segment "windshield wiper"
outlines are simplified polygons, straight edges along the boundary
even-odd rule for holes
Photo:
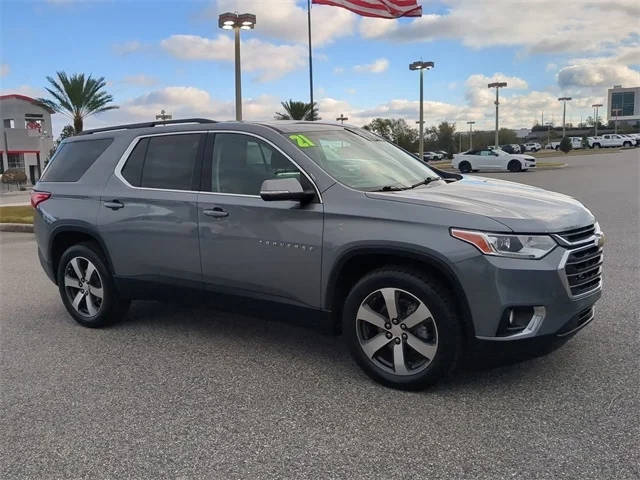
[[[407,189],[411,187],[401,187],[390,185],[386,185],[379,188],[380,189],[373,190],[371,191],[377,192],[396,191],[401,191]]]
[[[411,189],[413,189],[421,185],[427,185],[430,183],[441,179],[441,177],[427,177],[427,178],[419,182],[414,184],[409,187]]]

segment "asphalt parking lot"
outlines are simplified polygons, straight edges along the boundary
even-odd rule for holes
[[[211,478],[375,478],[476,479],[525,478],[636,479],[640,477],[640,293],[640,149],[611,154],[566,157],[567,168],[515,174],[509,173],[487,175],[539,186],[573,195],[591,208],[607,235],[604,294],[596,309],[597,319],[561,349],[545,357],[489,370],[463,371],[433,389],[418,393],[398,392],[372,383],[351,360],[340,340],[309,329],[206,309],[147,302],[134,303],[128,320],[110,329],[92,330],[77,326],[64,311],[55,286],[46,278],[37,261],[32,234],[0,233],[1,302],[0,421],[2,447],[0,476],[4,479]]]

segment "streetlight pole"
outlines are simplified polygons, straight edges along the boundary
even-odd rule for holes
[[[419,70],[420,74],[420,97],[419,120],[420,124],[419,129],[419,156],[422,161],[424,152],[424,124],[423,101],[423,70],[429,70],[434,68],[434,62],[429,61],[427,62],[421,61],[417,61],[410,64],[409,67],[410,70]]]
[[[171,114],[167,114],[163,108],[160,113],[155,116],[156,120],[160,120],[164,121],[173,119]]]
[[[612,113],[613,113],[615,118],[614,123],[614,133],[617,134],[618,124],[618,119],[619,113],[623,110],[618,108],[616,109],[612,109]]]
[[[342,113],[339,118],[338,116],[336,119],[336,121],[340,121],[343,125],[345,120],[348,120],[348,117],[345,117]]]
[[[235,13],[228,12],[219,15],[219,27],[226,30],[234,29],[235,45],[235,98],[236,120],[241,122],[242,118],[242,104],[241,81],[240,37],[240,29],[247,30],[254,28],[256,23],[256,16],[252,14],[247,13],[239,15]]]
[[[468,121],[467,123],[469,126],[469,148],[471,151],[472,147],[472,127],[474,123],[475,125],[475,121]]]
[[[495,104],[496,108],[495,115],[495,147],[498,148],[499,144],[499,89],[507,86],[507,82],[495,82],[488,84],[488,88],[496,88],[496,97]]]
[[[601,104],[593,104],[592,106],[594,109],[594,114],[595,136],[599,135],[598,134],[598,108],[604,106]]]
[[[566,121],[565,123],[566,115],[566,102],[572,100],[572,98],[570,97],[561,97],[557,100],[563,102],[563,129],[562,138],[566,137],[565,136],[566,128]]]
[[[547,139],[547,147],[550,143],[550,131],[552,124],[552,122],[547,122],[546,126],[548,127],[547,130],[548,134]]]

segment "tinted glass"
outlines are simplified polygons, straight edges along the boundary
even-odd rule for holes
[[[121,172],[122,176],[133,186],[140,186],[141,184],[142,170],[148,144],[148,139],[146,138],[138,142],[138,143],[130,155],[126,163]]]
[[[259,195],[261,185],[265,179],[295,177],[304,183],[299,170],[285,157],[277,150],[254,137],[238,134],[216,134],[214,142],[213,157],[211,176],[211,190],[215,192],[251,195]]]
[[[173,135],[150,137],[142,171],[140,186],[150,188],[158,188],[180,190],[192,190],[194,173],[202,134],[179,134]]]
[[[74,182],[80,179],[89,168],[95,161],[105,150],[112,143],[113,139],[99,139],[95,140],[79,141],[65,143],[60,147],[52,159],[50,164],[42,176],[41,181],[52,182]]]

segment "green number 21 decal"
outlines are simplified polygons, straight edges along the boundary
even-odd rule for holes
[[[300,134],[293,134],[295,135],[290,135],[290,139],[294,140],[297,144],[298,147],[305,148],[310,147],[314,147],[315,145],[311,140],[304,135]]]

